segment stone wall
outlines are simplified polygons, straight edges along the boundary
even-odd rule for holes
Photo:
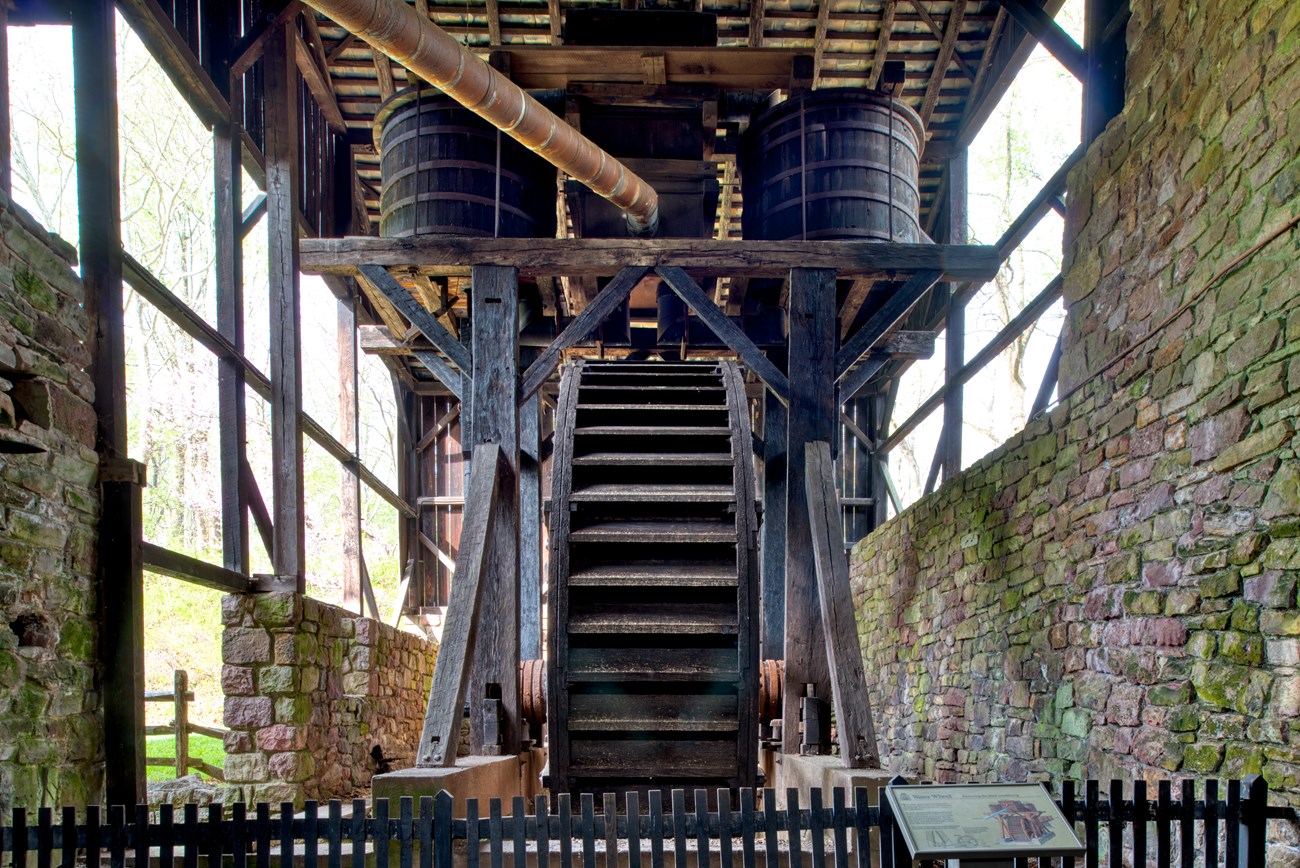
[[[99,503],[92,380],[85,371],[90,362],[90,330],[81,283],[73,270],[75,249],[50,234],[0,193],[0,448],[17,443],[39,451],[23,454],[0,450],[0,734],[0,815],[7,816],[12,807],[80,805],[99,800],[103,779],[102,712],[95,672],[94,540]]]
[[[857,545],[851,561],[865,665],[889,767],[936,780],[1231,777],[1259,772],[1291,802],[1300,798],[1300,464],[1296,429],[1300,406],[1300,239],[1294,228],[1265,241],[1300,210],[1300,3],[1267,0],[1182,4],[1132,0],[1127,106],[1069,178],[1065,289],[1068,311],[1061,387],[1076,390],[1061,406]],[[1098,367],[1151,333],[1153,338],[1098,377]]]
[[[222,602],[224,723],[232,732],[226,737],[225,789],[217,795],[220,801],[279,802],[348,797],[369,783],[377,765],[372,753],[376,747],[398,769],[412,764],[422,725],[437,649],[436,644],[359,615],[290,592],[226,596]]]

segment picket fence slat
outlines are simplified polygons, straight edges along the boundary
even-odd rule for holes
[[[786,790],[781,808],[774,790],[709,793],[702,789],[602,794],[599,814],[592,794],[581,795],[576,813],[570,795],[561,793],[552,804],[540,794],[531,807],[524,797],[513,797],[505,815],[501,799],[489,799],[485,818],[476,799],[465,800],[464,820],[454,819],[452,796],[401,798],[395,807],[384,801],[353,800],[351,817],[344,818],[341,801],[307,802],[297,817],[292,803],[280,803],[278,816],[268,804],[209,805],[203,815],[195,804],[183,806],[179,818],[171,805],[160,806],[152,816],[147,806],[90,806],[80,813],[74,808],[15,808],[0,824],[0,864],[46,868],[108,865],[114,867],[197,868],[201,865],[266,868],[280,864],[280,854],[293,854],[294,865],[359,868],[396,863],[396,868],[455,868],[453,841],[463,840],[465,868],[480,868],[483,854],[492,868],[665,868],[665,847],[671,847],[675,868],[759,868],[758,848],[763,847],[763,868],[904,868],[912,863],[888,801],[869,805],[865,788],[857,787],[850,802],[844,788],[832,789],[828,806],[823,791]],[[1267,806],[1268,786],[1257,775],[1244,782],[1206,780],[1200,801],[1193,780],[1159,781],[1152,801],[1146,781],[1134,781],[1129,799],[1121,782],[1111,781],[1104,794],[1099,781],[1085,781],[1081,800],[1076,782],[1062,781],[1058,803],[1085,843],[1084,868],[1115,868],[1152,863],[1159,868],[1264,868],[1268,819],[1294,816],[1290,809]],[[1040,860],[1042,868],[1076,868],[1075,858]],[[511,843],[510,866],[505,866],[504,845]],[[1025,868],[1031,863],[1020,857],[1013,864]]]

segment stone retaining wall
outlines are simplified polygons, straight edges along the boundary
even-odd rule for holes
[[[1236,777],[1260,771],[1283,800],[1300,801],[1300,463],[1296,430],[1300,400],[1300,235],[1290,229],[1214,282],[1222,270],[1300,210],[1300,4],[1273,0],[1192,5],[1135,0],[1129,32],[1128,104],[1070,177],[1065,291],[1068,308],[1062,386],[1081,388],[1061,406],[860,543],[852,554],[852,577],[864,657],[887,763],[893,770],[937,780]],[[1131,357],[1095,379],[1089,375],[1106,360],[1151,332],[1208,285],[1210,289]]]
[[[397,769],[411,765],[421,729],[438,645],[349,611],[295,594],[271,593],[227,596],[222,599],[224,723],[232,732],[226,737],[225,786],[217,796],[218,801],[280,802],[349,797],[368,784],[376,770],[375,749]]]
[[[91,334],[82,285],[74,270],[76,251],[61,239],[48,233],[0,192],[0,440],[18,440],[45,451],[29,454],[0,453],[0,734],[0,817],[15,807],[81,805],[100,800],[103,779],[102,704],[95,675],[96,607],[94,554],[99,503],[92,380],[85,370],[91,360]]]

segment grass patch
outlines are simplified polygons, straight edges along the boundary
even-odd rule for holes
[[[225,752],[222,740],[191,733],[189,740],[189,756],[199,758],[219,768],[223,766]],[[175,739],[170,734],[146,737],[146,754],[150,757],[175,757]],[[147,766],[147,780],[152,781],[162,781],[175,779],[175,766],[154,766]]]

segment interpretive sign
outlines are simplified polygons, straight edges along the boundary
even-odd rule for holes
[[[995,860],[1033,856],[1081,856],[1085,849],[1044,786],[1040,784],[964,784],[960,785],[890,785],[886,794],[913,859]]]

